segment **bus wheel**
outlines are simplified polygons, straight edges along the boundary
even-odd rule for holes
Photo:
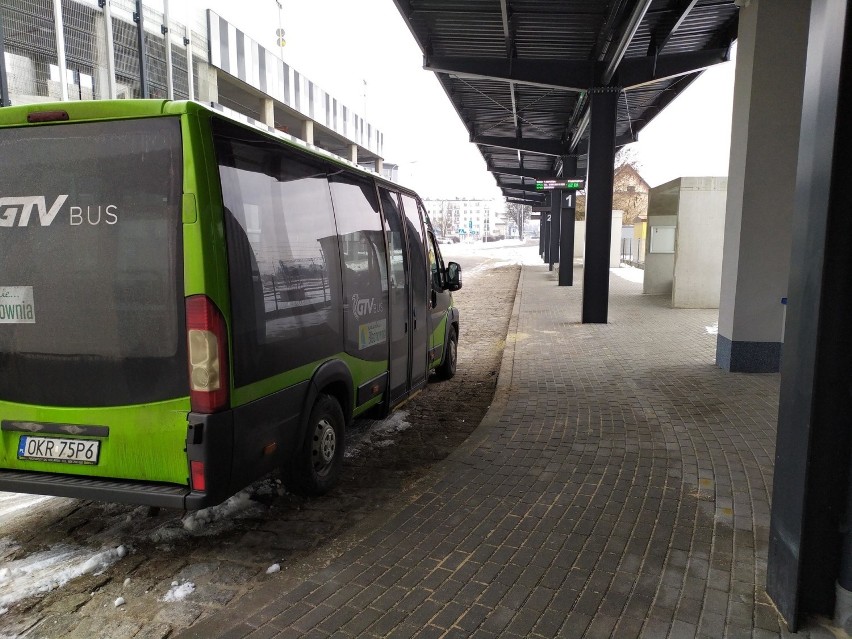
[[[456,373],[458,340],[456,330],[452,325],[448,333],[445,357],[441,364],[437,367],[436,371],[437,375],[440,379],[447,380],[451,379]]]
[[[341,471],[344,449],[344,415],[339,403],[329,395],[323,394],[318,396],[309,418],[306,435],[301,450],[297,452],[293,465],[293,488],[304,495],[317,496],[327,493],[337,482]]]

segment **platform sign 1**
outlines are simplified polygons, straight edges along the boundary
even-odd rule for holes
[[[584,188],[584,180],[536,180],[536,190],[552,190],[556,189],[573,190],[580,190]]]

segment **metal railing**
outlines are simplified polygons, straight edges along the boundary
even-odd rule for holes
[[[621,262],[640,268],[644,267],[645,256],[644,251],[644,244],[645,240],[642,238],[622,238],[621,243]]]

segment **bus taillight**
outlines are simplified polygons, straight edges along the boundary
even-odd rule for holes
[[[194,412],[205,413],[212,413],[227,407],[229,398],[228,353],[226,326],[222,314],[209,298],[203,295],[197,295],[186,298],[186,318],[188,335],[189,372],[191,408]]]
[[[190,461],[192,489],[198,491],[206,491],[206,483],[204,467],[204,462],[200,461]]]

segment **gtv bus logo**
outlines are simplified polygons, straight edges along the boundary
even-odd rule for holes
[[[8,197],[0,198],[0,226],[13,227],[17,216],[19,226],[28,226],[33,208],[37,210],[41,226],[50,226],[69,195],[59,195],[49,210],[46,204],[46,198],[42,196],[16,197]]]
[[[58,196],[49,208],[45,196],[4,197],[0,198],[0,227],[24,227],[28,226],[35,210],[41,226],[45,227],[51,225],[64,205],[69,196],[66,194]],[[118,220],[116,205],[103,206],[84,206],[69,206],[69,224],[73,226],[79,226],[87,223],[92,226],[98,225],[102,221],[110,225],[116,224]]]
[[[384,308],[382,303],[374,298],[361,298],[357,293],[352,296],[353,313],[356,319],[359,319],[363,316],[375,313],[383,312]]]

